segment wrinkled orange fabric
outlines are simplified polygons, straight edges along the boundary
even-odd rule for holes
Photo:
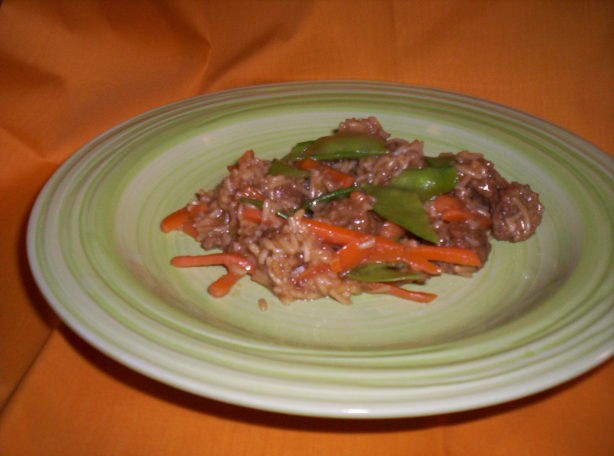
[[[570,130],[610,153],[614,152],[613,109],[614,54],[611,46],[614,27],[614,3],[605,1],[442,1],[415,2],[386,0],[320,1],[143,1],[112,2],[57,0],[50,2],[7,0],[0,3],[0,216],[4,229],[0,250],[0,455],[146,454],[151,455],[233,454],[278,455],[336,454],[439,455],[599,455],[614,454],[611,425],[614,421],[614,367],[612,362],[545,393],[511,403],[472,412],[415,419],[353,421],[290,417],[231,406],[177,391],[136,374],[90,348],[59,322],[36,288],[28,268],[25,251],[27,217],[38,191],[55,169],[81,145],[112,126],[146,110],[179,99],[228,88],[272,82],[325,79],[371,79],[426,85],[481,97],[531,113]]]

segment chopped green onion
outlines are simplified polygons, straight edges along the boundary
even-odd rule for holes
[[[303,208],[308,209],[312,208],[320,203],[327,202],[342,198],[347,196],[357,189],[354,187],[345,187],[340,189],[327,193],[321,195],[315,198],[309,200],[304,203]]]
[[[259,209],[263,209],[263,205],[264,203],[260,200],[250,198],[246,197],[242,197],[241,196],[240,201],[244,203],[249,204],[258,208]],[[277,211],[276,214],[279,217],[285,220],[288,219],[288,215],[280,211]]]

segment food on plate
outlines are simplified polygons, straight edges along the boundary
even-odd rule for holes
[[[482,154],[466,151],[425,156],[422,142],[391,137],[375,117],[347,119],[330,135],[296,144],[285,157],[271,160],[258,159],[252,150],[245,151],[228,169],[228,174],[214,189],[200,190],[188,204],[164,218],[160,228],[165,232],[179,230],[193,237],[209,254],[174,257],[170,263],[177,267],[224,266],[227,272],[209,285],[208,292],[215,297],[225,296],[237,281],[246,276],[269,289],[283,302],[331,297],[342,303],[350,303],[352,296],[362,293],[383,293],[418,302],[428,302],[437,297],[431,292],[418,290],[429,278],[443,274],[471,275],[484,265],[490,253],[492,239],[514,242],[524,241],[534,233],[541,221],[544,210],[538,195],[527,185],[507,181]]]

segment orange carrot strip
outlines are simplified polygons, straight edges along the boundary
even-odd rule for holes
[[[345,245],[337,251],[337,257],[338,259],[340,272],[345,272],[357,266],[372,254],[373,248],[375,244],[375,240],[373,237],[365,236],[363,238],[357,239]]]
[[[316,220],[304,218],[301,221],[309,230],[313,234],[322,240],[333,244],[344,245],[361,238],[365,236],[363,233],[357,232],[346,228],[340,227]]]
[[[306,269],[296,276],[297,281],[302,281],[310,279],[319,274],[324,273],[331,270],[330,264],[325,263],[318,263],[320,264],[310,265]]]
[[[382,247],[395,248],[404,247],[400,244],[380,236],[375,236],[369,235],[356,231],[347,228],[341,227],[324,222],[312,219],[303,218],[301,221],[309,230],[313,234],[322,240],[329,243],[339,245],[344,245],[354,241],[361,240],[368,236],[374,238],[378,246]]]
[[[482,263],[477,254],[473,250],[462,248],[437,246],[423,245],[420,245],[408,248],[409,253],[424,257],[432,261],[439,261],[454,264],[479,267]]]
[[[197,239],[199,233],[192,223],[187,223],[189,224],[184,224],[182,228],[181,228],[184,233],[195,239]]]
[[[250,149],[251,150],[246,150],[237,161],[235,164],[227,166],[227,169],[229,172],[234,170],[238,168],[238,164],[241,164],[247,160],[255,158],[254,157],[254,151]]]
[[[380,236],[371,236],[375,241],[375,245],[369,252],[369,261],[404,261],[415,270],[424,272],[433,275],[441,274],[441,270],[422,255],[409,252],[407,247],[403,245]],[[312,219],[303,219],[302,221],[314,235],[326,242],[339,245],[346,245],[355,242],[359,243],[367,238],[365,234]],[[343,253],[342,256],[352,257],[351,253]],[[352,263],[348,258],[348,264]],[[350,252],[352,248],[348,247]]]
[[[442,213],[449,210],[456,209],[460,209],[460,210],[464,209],[464,205],[462,203],[458,198],[449,195],[440,195],[435,198],[432,203],[434,207],[438,212]]]
[[[198,215],[202,215],[206,212],[208,208],[207,207],[204,203],[200,202],[191,202],[193,203],[189,203],[186,207],[187,212],[193,217]]]
[[[413,254],[406,249],[390,249],[386,247],[380,248],[376,245],[365,249],[356,248],[356,243],[349,243],[337,252],[341,269],[341,272],[345,272],[365,262],[402,262],[415,271],[419,272],[423,272],[430,275],[437,275],[441,274],[441,269],[436,265],[427,259],[419,255]]]
[[[396,248],[404,247],[403,245],[380,236],[369,235],[346,228],[333,225],[329,223],[311,219],[304,218],[300,221],[308,228],[310,232],[326,242],[339,245],[344,245],[354,241],[362,239],[368,236],[374,238],[379,247]]]
[[[386,248],[379,249],[374,248],[368,258],[369,261],[394,262],[403,262],[409,266],[413,270],[426,273],[430,275],[437,275],[441,274],[441,269],[424,256],[416,252],[412,252],[410,248],[402,246],[396,249]]]
[[[345,272],[365,262],[403,262],[415,271],[424,272],[430,275],[437,275],[441,274],[441,269],[421,255],[411,252],[405,246],[398,244],[395,247],[389,244],[381,245],[376,237],[364,236],[364,237],[347,244],[337,251],[337,255],[341,272]],[[373,239],[373,244],[368,246],[369,239]]]
[[[310,158],[306,158],[296,163],[296,165],[299,169],[308,170],[316,169],[327,175],[341,188],[349,187],[353,185],[355,180],[354,176],[342,172],[332,167]]]
[[[385,293],[404,299],[422,303],[427,303],[431,301],[437,297],[437,295],[432,293],[415,291],[406,289],[401,287],[389,284],[385,284]]]
[[[463,222],[471,220],[479,223],[479,226],[485,228],[489,227],[491,223],[489,217],[483,215],[476,212],[468,211],[460,199],[447,195],[440,195],[433,200],[433,205],[436,211],[440,213],[443,220],[449,222]]]
[[[473,215],[469,212],[461,209],[449,209],[441,214],[442,220],[450,222],[463,222],[471,219]]]
[[[184,207],[177,210],[167,216],[161,221],[160,226],[161,230],[166,233],[175,230],[180,230],[194,238],[197,238],[198,233],[193,224],[193,217],[200,215],[206,212],[207,208],[205,204],[197,202],[193,202]]]
[[[337,274],[343,272],[340,261],[338,257],[339,256],[334,256],[330,261],[330,263],[329,263],[331,271]]]
[[[479,227],[484,228],[488,228],[491,224],[490,218],[484,215],[466,210],[459,210],[451,209],[442,214],[442,220],[450,222],[464,222],[469,220],[474,221],[478,223]]]
[[[421,291],[410,290],[386,283],[378,283],[370,290],[366,290],[370,293],[383,293],[411,301],[421,302],[425,303],[430,302],[438,296],[432,293],[428,293]]]
[[[254,158],[254,151],[251,149],[247,150],[246,150],[239,159],[238,162],[241,163],[242,163],[249,160]]]
[[[241,210],[241,217],[254,223],[258,224],[262,223],[263,219],[263,215],[262,210],[254,207],[246,207]]]
[[[297,161],[296,166],[299,168],[305,170],[310,170],[317,169],[319,168],[321,164],[317,161],[313,159],[307,158]]]
[[[437,266],[432,264],[431,261],[437,261],[470,266],[481,266],[481,262],[476,253],[469,249],[423,245],[408,247],[380,236],[372,236],[375,240],[375,245],[371,252],[371,261],[390,261],[394,258],[405,262],[415,269],[433,275],[440,274],[440,270]],[[336,226],[323,222],[311,219],[303,219],[302,221],[314,235],[326,242],[339,245],[346,245],[367,238],[365,234],[345,228]]]
[[[389,221],[385,221],[382,225],[380,232],[380,236],[392,240],[397,240],[406,232],[403,228],[398,225],[394,223]]]
[[[231,289],[235,284],[243,275],[229,272],[223,275],[213,282],[212,282],[208,288],[208,293],[215,297],[222,297],[226,295]]]
[[[215,254],[197,255],[192,255],[176,256],[171,259],[171,264],[176,267],[194,267],[220,265],[227,267],[230,272],[240,273],[241,271],[244,274],[252,271],[253,266],[249,259],[242,255],[234,253],[213,253]]]
[[[181,229],[183,225],[190,222],[190,214],[185,206],[166,216],[161,222],[160,227],[163,232],[167,233],[171,231]]]

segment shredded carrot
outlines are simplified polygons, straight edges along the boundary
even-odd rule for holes
[[[336,254],[330,261],[330,267],[331,271],[337,274],[343,272],[339,258]]]
[[[448,195],[443,194],[436,197],[432,202],[433,206],[438,212],[442,213],[452,209],[464,209],[464,205],[462,203],[458,198]]]
[[[247,150],[246,150],[239,159],[238,161],[239,163],[243,163],[250,160],[254,158],[254,151],[251,149]]]
[[[489,217],[478,213],[468,211],[454,210],[453,209],[446,212],[442,215],[442,220],[449,222],[462,222],[471,220],[472,221],[477,222],[478,226],[482,228],[488,228],[491,224]]]
[[[242,218],[250,221],[254,223],[259,224],[263,222],[263,215],[262,210],[255,207],[243,207],[240,213]]]
[[[209,285],[208,291],[212,296],[217,297],[222,297],[226,295],[236,283],[243,275],[229,272],[220,277]]]
[[[471,213],[468,211],[460,209],[449,209],[441,214],[443,220],[449,222],[462,222],[470,220],[473,218]]]
[[[253,270],[253,266],[250,260],[245,256],[235,253],[213,253],[215,254],[197,255],[192,255],[176,256],[171,259],[171,264],[176,267],[194,267],[220,265],[225,266],[230,272],[243,274],[251,272]]]
[[[382,225],[380,232],[380,236],[392,240],[397,240],[406,232],[403,228],[398,225],[394,223],[389,221],[385,221]]]
[[[199,215],[203,215],[206,211],[207,213],[208,207],[203,203],[198,201],[194,201],[196,202],[189,203],[186,207],[187,212],[192,216],[192,218]]]
[[[423,272],[432,275],[437,275],[441,274],[441,269],[436,265],[431,262],[429,258],[417,252],[412,252],[412,249],[401,245],[397,248],[386,247],[382,248],[373,247],[368,257],[368,261],[375,262],[402,262],[406,264],[412,269],[418,272]]]
[[[254,151],[250,149],[245,151],[235,164],[227,166],[227,169],[229,172],[234,170],[237,169],[239,164],[242,164],[248,160],[250,160],[254,158]]]
[[[421,245],[414,247],[409,247],[380,236],[369,236],[374,239],[374,245],[367,252],[365,256],[370,261],[403,261],[415,270],[434,275],[440,274],[441,270],[430,261],[437,261],[461,265],[480,267],[482,263],[476,253],[469,249],[439,246]],[[355,244],[344,250],[344,246],[340,249],[341,255],[340,261],[343,269],[343,264],[354,264],[359,256],[366,252],[356,252],[360,243],[365,241],[368,236],[359,232],[311,219],[303,219],[302,221],[312,233],[325,242],[345,246],[349,244]]]
[[[195,239],[197,239],[199,234],[198,230],[196,229],[192,223],[188,223],[190,224],[184,224],[182,228],[182,231],[186,234]]]
[[[329,243],[337,245],[345,245],[354,241],[358,241],[363,240],[367,237],[375,239],[377,248],[383,248],[394,249],[405,247],[399,243],[381,236],[374,235],[370,235],[317,220],[304,218],[301,221],[309,230],[313,234],[322,240]]]
[[[361,239],[366,236],[365,234],[342,227],[337,226],[317,220],[304,218],[301,221],[309,230],[313,234],[322,240],[329,243],[339,245],[344,245],[356,240]]]
[[[437,275],[441,273],[440,268],[430,262],[426,256],[417,252],[411,252],[408,247],[380,236],[370,236],[345,228],[336,226],[323,222],[311,219],[303,219],[302,221],[314,235],[326,242],[344,246],[338,252],[341,269],[344,272],[366,260],[374,262],[379,261],[403,261],[414,270],[424,272],[431,275]],[[367,249],[362,243],[366,242],[368,237],[374,240],[374,245]],[[364,252],[360,252],[361,243]]]
[[[298,280],[304,280],[327,271],[338,273],[344,273],[365,262],[403,262],[411,269],[433,275],[441,274],[441,269],[432,261],[478,267],[482,264],[476,253],[468,249],[421,244],[411,247],[395,241],[403,232],[402,228],[392,223],[385,224],[379,236],[369,235],[346,228],[313,219],[304,218],[300,221],[313,234],[321,240],[341,247],[330,262],[310,266],[299,275]],[[248,258],[236,253],[212,253],[214,254],[177,256],[171,259],[171,265],[178,267],[190,267],[220,265],[226,267],[228,272],[217,279],[208,288],[210,294],[217,297],[225,296],[242,276],[253,272],[254,266]],[[162,231],[182,230],[194,237],[197,233],[192,222],[193,216],[204,213],[206,206],[198,204],[191,204],[174,212],[163,219],[161,223]],[[369,291],[375,293],[386,293],[401,298],[419,302],[430,302],[437,295],[407,289],[391,284],[377,283]],[[256,207],[242,207],[240,216],[255,223],[262,223],[262,210]],[[437,202],[436,210],[444,209],[453,214],[462,202],[452,197],[446,197]],[[253,152],[247,151],[240,160],[253,156]],[[466,213],[473,214],[463,208]]]
[[[185,206],[182,208],[177,210],[165,217],[161,222],[160,227],[163,232],[167,233],[174,230],[180,230],[184,224],[189,223],[191,219],[190,214]]]
[[[424,272],[430,275],[437,275],[441,274],[441,269],[432,262],[436,261],[453,264],[477,267],[481,266],[481,261],[475,252],[468,249],[449,247],[424,245],[420,245],[413,247],[400,246],[396,248],[390,248],[390,246],[384,246],[379,249],[377,244],[371,251],[368,257],[368,261],[376,261],[391,262],[400,261],[405,263],[414,270]]]
[[[179,230],[196,239],[198,235],[198,232],[193,225],[192,220],[192,215],[188,206],[175,211],[164,218],[161,222],[160,227],[163,232],[167,233],[175,230]]]
[[[211,266],[218,265],[226,267],[228,272],[217,279],[208,287],[208,291],[212,296],[219,297],[225,296],[236,282],[243,276],[252,272],[253,266],[249,259],[240,254],[230,253],[217,253],[213,254],[189,256],[190,255],[172,257],[171,264],[176,267],[188,267]]]
[[[468,210],[464,205],[462,201],[455,197],[448,195],[440,195],[434,199],[432,204],[436,211],[441,214],[442,220],[449,222],[456,222],[475,221],[481,228],[487,228],[491,223],[489,217],[479,213]]]
[[[416,271],[421,271],[433,275],[437,275],[441,273],[440,269],[423,256],[418,254],[414,255],[409,254],[406,246],[379,236],[371,236],[375,241],[375,245],[365,252],[370,261],[403,261]],[[306,225],[311,232],[322,240],[331,243],[344,246],[351,243],[356,243],[356,246],[348,247],[346,251],[342,252],[341,263],[351,264],[355,263],[360,252],[355,252],[361,242],[365,240],[366,235],[346,228],[336,226],[323,222],[311,219],[303,219],[302,223]]]
[[[477,254],[473,250],[462,248],[438,246],[422,245],[407,248],[410,254],[416,254],[432,261],[439,261],[454,264],[468,266],[480,267],[482,263]]]
[[[161,230],[166,233],[176,230],[180,230],[192,237],[196,239],[198,235],[198,232],[193,224],[194,217],[205,213],[208,207],[204,204],[199,202],[192,202],[186,206],[175,211],[167,216],[161,221],[160,226]]]
[[[310,158],[306,158],[297,162],[296,165],[299,169],[310,170],[316,169],[329,177],[341,188],[349,187],[353,185],[355,180],[354,176],[342,172],[332,167]]]
[[[406,289],[395,285],[382,283],[377,285],[379,286],[373,288],[372,293],[382,293],[389,294],[396,297],[417,302],[423,303],[427,303],[431,301],[437,297],[437,295],[432,293],[415,291]]]
[[[331,270],[331,266],[326,263],[320,263],[308,266],[307,268],[296,276],[297,281],[303,281],[311,279],[313,277]]]
[[[360,264],[371,255],[375,244],[375,240],[373,237],[365,236],[363,238],[357,239],[345,245],[337,251],[337,255],[340,272],[346,272]]]

